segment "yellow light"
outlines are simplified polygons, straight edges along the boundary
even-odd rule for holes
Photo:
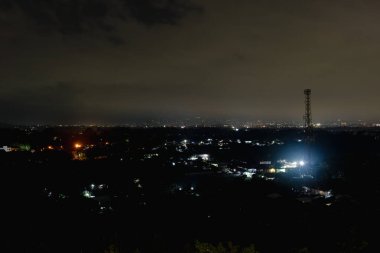
[[[49,145],[48,148],[49,150],[53,150],[54,149],[53,146]]]
[[[275,173],[276,172],[275,168],[271,168],[270,170],[269,168],[269,173]]]
[[[82,144],[80,143],[75,143],[74,146],[76,149],[82,148]]]

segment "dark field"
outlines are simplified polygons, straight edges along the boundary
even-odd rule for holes
[[[62,128],[0,129],[1,145],[14,148],[9,152],[0,151],[3,193],[2,208],[7,252],[135,252],[248,252],[257,252],[248,246],[254,244],[257,251],[264,252],[379,252],[376,230],[379,226],[380,160],[380,131],[376,129],[343,128],[335,129],[315,129],[314,140],[310,145],[305,143],[303,129],[242,129],[238,131],[227,128],[112,128],[60,127]],[[232,244],[240,247],[238,251],[234,251]],[[294,168],[286,168],[294,161]],[[211,247],[220,243],[224,246]]]

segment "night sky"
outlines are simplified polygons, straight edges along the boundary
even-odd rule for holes
[[[380,0],[199,0],[195,1],[167,0],[0,0],[0,122],[28,124],[33,123],[49,124],[96,123],[120,124],[151,119],[181,119],[198,116],[208,119],[222,120],[233,118],[252,121],[260,120],[302,120],[303,110],[303,89],[312,88],[312,107],[314,120],[323,122],[329,120],[379,120],[380,96]]]

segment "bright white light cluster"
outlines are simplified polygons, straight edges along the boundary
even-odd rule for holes
[[[305,162],[303,160],[297,161],[295,161],[289,162],[285,160],[282,160],[278,161],[278,162],[284,165],[281,166],[281,168],[286,169],[296,168],[305,166]]]
[[[86,190],[82,192],[82,196],[86,198],[95,198],[94,194],[93,196],[92,193],[90,191]]]
[[[203,160],[204,161],[208,161],[209,159],[209,154],[201,154],[197,155],[194,155],[188,158],[188,160],[194,161],[198,159],[199,158]]]

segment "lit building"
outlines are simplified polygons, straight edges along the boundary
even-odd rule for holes
[[[7,146],[2,146],[4,147],[0,147],[0,150],[4,150],[6,152],[11,152],[12,150],[12,148]]]

